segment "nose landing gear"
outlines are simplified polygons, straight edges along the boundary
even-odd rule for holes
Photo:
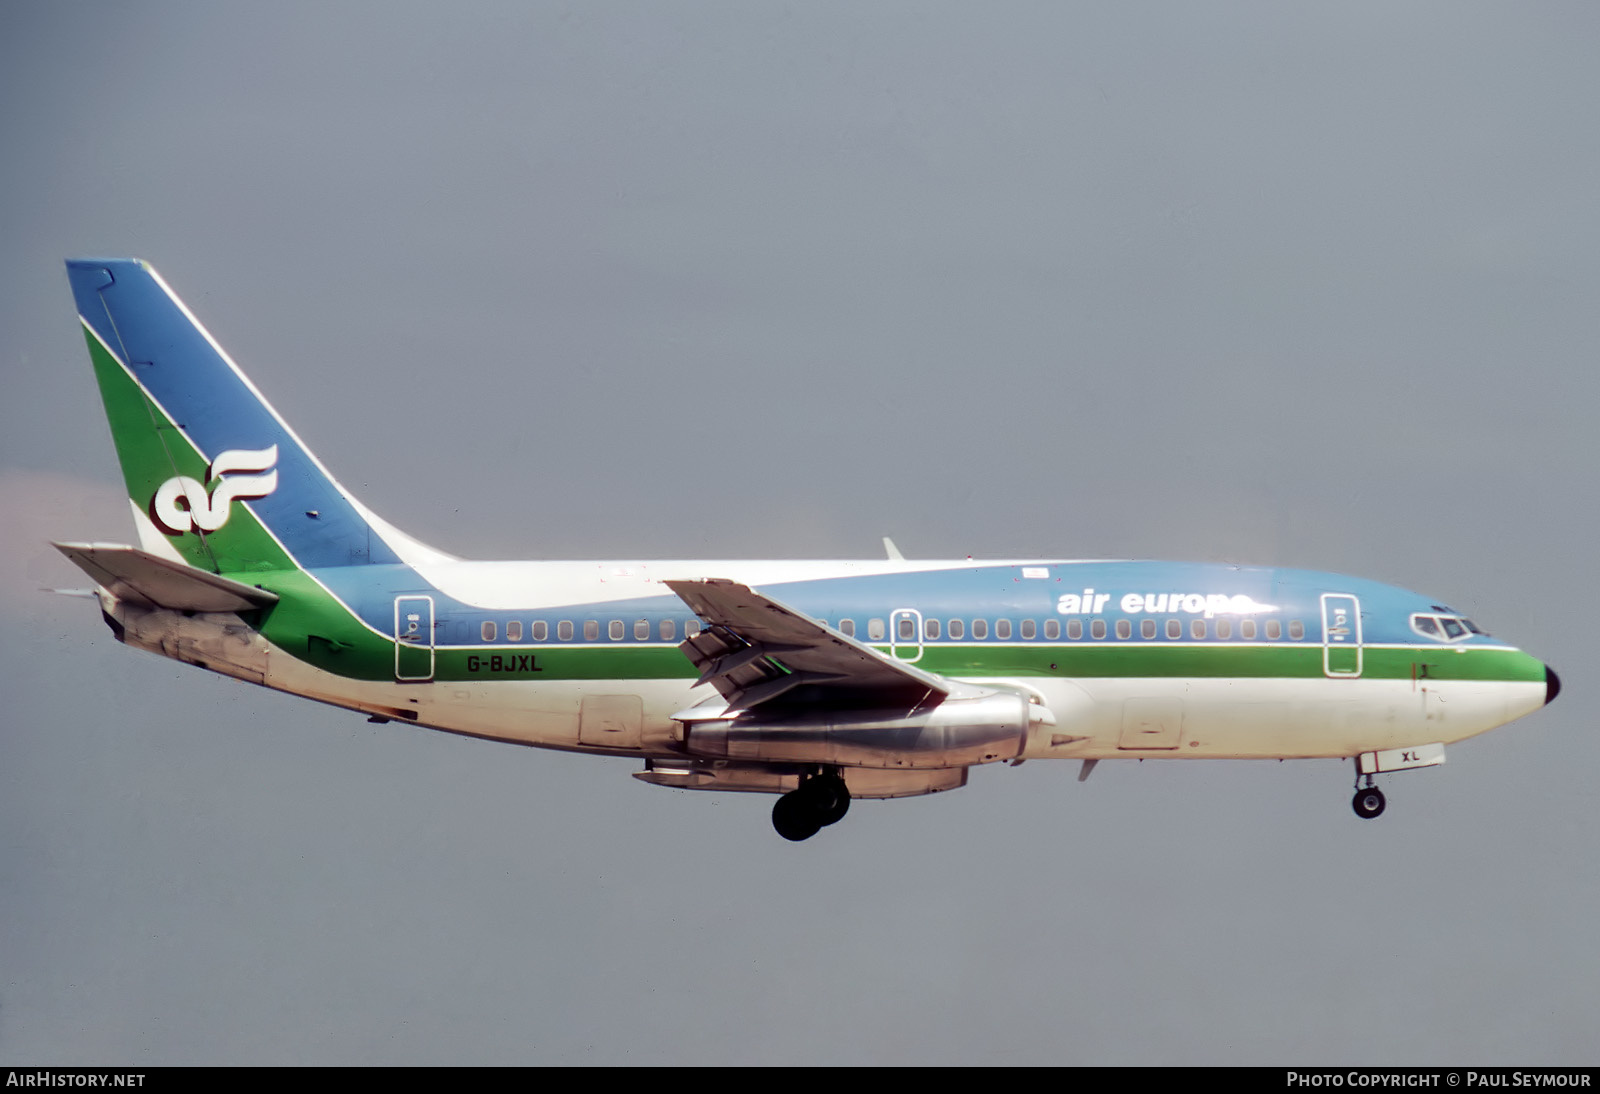
[[[1386,805],[1385,794],[1374,785],[1373,776],[1370,772],[1364,772],[1361,757],[1356,758],[1356,792],[1351,802],[1352,808],[1356,815],[1363,819],[1373,819],[1382,814]]]
[[[772,823],[779,835],[790,841],[802,841],[809,838],[823,827],[835,823],[845,815],[850,806],[850,795],[843,778],[833,769],[824,769],[819,773],[803,776],[799,788],[780,797],[773,807]]]

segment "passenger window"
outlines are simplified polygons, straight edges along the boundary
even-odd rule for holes
[[[1093,639],[1104,639],[1106,636],[1106,624],[1104,618],[1096,618],[1092,621],[1090,632]]]
[[[1169,618],[1166,623],[1166,635],[1168,639],[1179,639],[1182,635],[1182,626],[1181,621],[1175,618]]]
[[[1289,637],[1293,640],[1301,640],[1304,636],[1304,627],[1302,621],[1298,620],[1292,620],[1289,625]]]
[[[957,640],[964,638],[965,632],[964,622],[960,619],[952,619],[949,621],[948,634],[950,639]]]
[[[562,620],[557,624],[557,631],[559,640],[564,641],[570,641],[574,636],[574,625],[572,621]]]
[[[1079,619],[1073,619],[1068,621],[1067,630],[1067,635],[1070,640],[1078,640],[1082,638],[1083,630],[1082,621]]]
[[[583,626],[583,636],[586,641],[593,641],[598,639],[599,635],[599,625],[597,620],[586,620]]]
[[[1126,639],[1131,637],[1131,622],[1126,619],[1119,619],[1116,623],[1116,636],[1120,639]]]
[[[886,633],[884,620],[880,618],[873,618],[868,620],[868,632],[869,640],[877,641],[883,639]]]
[[[914,620],[908,616],[899,617],[897,629],[900,641],[909,641],[915,638],[915,627]]]
[[[1216,637],[1220,639],[1229,639],[1232,635],[1232,626],[1231,621],[1224,619],[1218,619],[1216,622]]]
[[[1156,637],[1157,633],[1157,626],[1155,620],[1146,618],[1141,621],[1140,627],[1142,639],[1152,639]]]
[[[506,637],[509,642],[521,642],[523,634],[523,629],[521,621],[509,621],[506,626]]]
[[[987,638],[988,632],[988,628],[987,621],[983,619],[974,619],[972,623],[972,637],[976,640],[983,640]]]
[[[1050,619],[1045,622],[1044,631],[1046,640],[1055,641],[1060,639],[1061,633],[1060,620]]]
[[[542,642],[547,640],[548,636],[548,625],[546,621],[540,620],[534,622],[531,627],[531,635],[533,640]]]
[[[840,632],[849,637],[854,637],[856,628],[853,619],[849,618],[840,619],[838,628]]]
[[[493,621],[486,621],[482,623],[481,630],[482,640],[486,642],[494,641],[496,637],[496,623]]]
[[[1281,638],[1281,624],[1279,620],[1275,619],[1271,619],[1266,622],[1265,631],[1267,640],[1275,641]]]
[[[1037,634],[1036,621],[1030,618],[1022,621],[1020,626],[1021,632],[1021,638],[1025,640],[1032,640],[1036,638]]]
[[[924,625],[925,638],[931,640],[936,640],[940,638],[941,625],[939,619],[927,618]]]
[[[625,626],[622,620],[611,620],[608,626],[608,636],[612,641],[621,640],[624,636],[625,630]]]
[[[1202,619],[1197,619],[1192,621],[1190,630],[1192,638],[1198,640],[1205,639],[1207,635],[1207,627],[1206,622]]]
[[[1012,636],[1012,622],[1008,619],[1000,619],[995,621],[995,637],[1000,640],[1009,640]]]
[[[669,642],[675,640],[675,624],[673,620],[669,619],[664,619],[660,621],[658,629],[659,640]]]
[[[635,622],[634,627],[634,639],[642,641],[648,640],[650,635],[650,626],[648,620],[640,619]]]
[[[1246,619],[1241,622],[1241,638],[1248,640],[1254,640],[1257,635],[1257,626],[1255,620],[1251,619]]]
[[[686,621],[684,628],[684,634],[686,639],[695,637],[702,631],[701,622],[697,616]]]

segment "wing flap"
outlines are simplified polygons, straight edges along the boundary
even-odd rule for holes
[[[172,610],[206,612],[234,612],[260,608],[274,603],[279,599],[275,593],[207,572],[128,546],[105,544],[54,543],[55,547],[99,585],[118,598]]]
[[[876,705],[911,708],[938,703],[953,691],[953,682],[890,657],[738,582],[724,579],[670,580],[665,582],[707,625],[707,629],[685,640],[679,647],[701,673],[700,683],[711,683],[733,709],[750,709],[803,689],[810,703],[826,703],[832,694],[855,707],[877,695]]]

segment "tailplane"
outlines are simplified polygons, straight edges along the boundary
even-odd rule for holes
[[[144,551],[214,573],[449,560],[449,556],[422,545],[381,520],[344,491],[149,264],[133,259],[74,259],[66,264]]]
[[[269,606],[280,599],[276,593],[203,571],[131,547],[109,544],[57,543],[53,545],[111,595],[121,601],[181,612],[240,612]]]

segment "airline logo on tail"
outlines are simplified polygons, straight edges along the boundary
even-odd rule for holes
[[[163,482],[151,499],[148,509],[152,520],[166,535],[178,536],[190,531],[215,532],[228,522],[233,501],[266,497],[276,490],[278,448],[276,444],[262,450],[227,450],[218,455],[207,470],[207,482],[213,484],[210,488],[189,476],[176,476]]]

